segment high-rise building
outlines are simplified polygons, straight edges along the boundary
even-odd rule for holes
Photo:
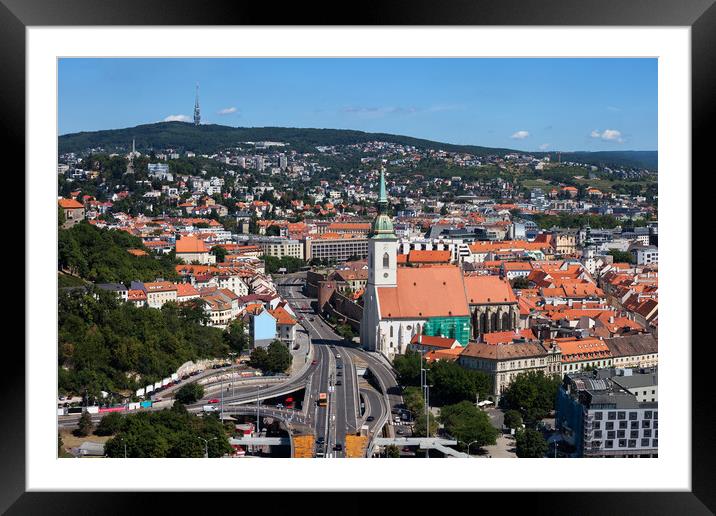
[[[285,170],[287,167],[287,157],[283,154],[282,153],[279,157],[279,167],[281,170]]]
[[[196,89],[195,99],[194,114],[194,125],[198,126],[199,125],[200,125],[201,120],[199,102],[199,92],[198,94],[199,88],[198,84],[197,82]]]

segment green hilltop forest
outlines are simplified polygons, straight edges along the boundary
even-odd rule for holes
[[[165,377],[176,371],[185,362],[202,358],[226,357],[231,349],[222,329],[201,325],[206,315],[199,304],[185,304],[167,303],[160,309],[138,307],[120,300],[112,293],[97,289],[88,294],[81,290],[59,292],[58,307],[59,316],[58,333],[59,388],[61,392],[81,393],[87,388],[89,396],[97,396],[100,390],[113,392],[136,389]]]
[[[144,247],[141,239],[124,231],[101,229],[83,221],[69,229],[60,229],[58,236],[58,265],[59,269],[92,282],[102,283],[109,282],[122,282],[128,285],[132,280],[145,281],[154,281],[158,278],[173,280],[178,278],[175,268],[176,261],[173,255],[164,255],[157,257]],[[128,249],[140,249],[147,252],[147,256],[135,256],[129,253]]]
[[[479,156],[498,155],[520,151],[512,149],[443,143],[407,136],[338,129],[268,127],[233,127],[211,124],[197,126],[184,122],[161,122],[128,128],[66,134],[59,137],[59,153],[73,152],[78,153],[100,148],[108,152],[127,152],[134,138],[138,149],[146,152],[150,149],[158,150],[168,148],[205,154],[209,154],[219,150],[239,146],[241,142],[276,141],[288,143],[292,149],[301,152],[313,152],[317,146],[346,145],[378,140],[393,143],[414,146],[420,149],[439,149],[452,152],[464,152]],[[603,166],[647,168],[653,170],[657,168],[657,151],[604,151],[600,152],[562,152],[562,160]],[[530,152],[533,156],[540,157],[550,153],[540,152]]]

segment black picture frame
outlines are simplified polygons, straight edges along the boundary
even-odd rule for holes
[[[716,0],[630,0],[503,0],[499,1],[467,0],[444,2],[417,0],[357,4],[345,15],[334,2],[291,3],[274,10],[259,2],[173,0],[0,0],[0,51],[3,75],[0,81],[3,139],[6,146],[19,156],[23,167],[25,127],[25,29],[29,26],[179,25],[392,25],[631,26],[691,26],[692,62],[692,170],[701,164],[706,172],[714,167],[708,163],[716,115]],[[609,514],[712,514],[716,505],[712,482],[714,438],[709,360],[693,360],[692,365],[692,490],[688,492],[610,492],[510,493],[510,509],[524,503],[531,513]],[[25,398],[25,359],[21,349],[15,361],[16,373],[2,375],[2,393],[13,395],[3,399],[5,417],[0,448],[2,479],[0,483],[0,510],[12,514],[105,514],[124,513],[151,505],[148,494],[129,496],[122,493],[25,493]],[[186,506],[186,498],[176,493],[162,499],[163,513]],[[296,507],[304,506],[310,495],[293,493],[291,500]],[[481,493],[480,507],[487,508],[483,496],[491,496],[498,505],[504,505],[504,494],[490,495]],[[571,465],[567,461],[564,474],[583,474],[588,484],[589,470],[570,473]],[[214,499],[233,503],[229,496]],[[240,502],[233,498],[234,510]],[[401,502],[401,513],[408,507]],[[666,344],[684,346],[684,342]]]

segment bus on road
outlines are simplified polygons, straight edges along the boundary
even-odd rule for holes
[[[326,407],[327,405],[327,394],[325,393],[320,393],[319,395],[318,402],[318,406],[321,407]]]

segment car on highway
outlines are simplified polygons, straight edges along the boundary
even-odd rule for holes
[[[375,420],[374,416],[368,416],[366,419],[367,422],[371,422]]]
[[[313,322],[314,321],[314,317],[310,317],[309,320],[309,321]]]
[[[285,408],[283,407],[285,406],[281,403],[277,403],[279,404],[276,404],[276,408],[281,409]]]
[[[397,435],[404,435],[405,432],[402,428],[398,428],[396,431]]]
[[[341,386],[342,384],[341,380],[337,380],[336,382],[336,386]]]
[[[340,353],[337,353],[336,356],[337,359],[340,359],[341,357]]]
[[[336,365],[337,370],[338,369],[342,369],[343,365],[342,367],[342,363],[341,365],[340,363]]]
[[[338,370],[340,371],[337,371],[337,376],[342,376],[342,371]]]
[[[214,398],[209,400],[208,399],[208,403],[213,404],[220,403],[220,399],[216,398]]]
[[[336,443],[334,447],[334,450],[337,451],[342,451],[343,449],[342,444],[340,443]]]
[[[312,362],[312,365],[317,365],[318,361],[317,363],[317,360],[314,359]]]
[[[316,444],[324,444],[325,442],[325,438],[321,437],[318,437],[316,440]]]

